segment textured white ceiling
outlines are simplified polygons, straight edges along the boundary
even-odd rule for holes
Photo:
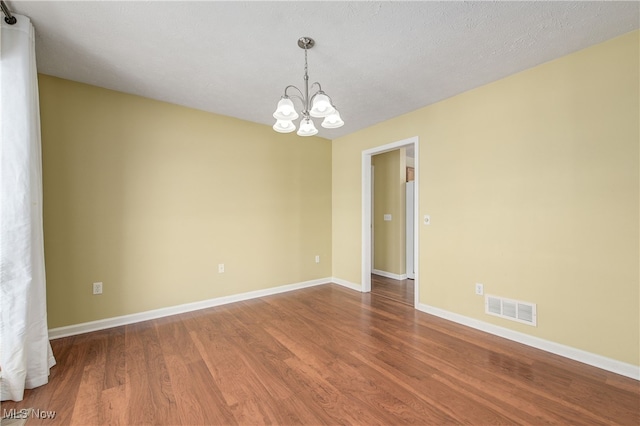
[[[314,38],[317,44],[309,53],[310,82],[319,81],[341,112],[346,126],[332,130],[320,128],[319,136],[333,139],[639,28],[640,11],[638,2],[217,2],[116,2],[6,1],[12,11],[29,16],[37,31],[37,67],[42,73],[265,124],[273,125],[272,113],[284,89],[289,83],[302,87],[304,53],[296,44],[300,35]]]

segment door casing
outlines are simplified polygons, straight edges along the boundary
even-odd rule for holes
[[[415,182],[414,191],[414,239],[415,243],[414,254],[414,269],[415,273],[414,288],[414,307],[417,307],[419,302],[419,231],[418,223],[419,197],[419,140],[418,135],[410,138],[402,140],[365,150],[362,153],[362,216],[361,220],[362,226],[362,252],[361,256],[362,262],[361,272],[362,270],[361,282],[362,292],[371,292],[372,252],[372,178],[371,174],[372,156],[391,151],[404,147],[413,146],[415,154],[415,161],[414,176]]]

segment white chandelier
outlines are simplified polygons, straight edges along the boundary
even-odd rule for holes
[[[318,90],[309,97],[309,92],[307,56],[307,51],[315,45],[315,41],[308,37],[301,37],[298,41],[298,46],[304,50],[305,54],[304,93],[294,85],[287,86],[281,99],[273,116],[277,120],[273,127],[274,130],[281,133],[289,133],[294,131],[296,127],[293,121],[297,119],[299,116],[294,107],[293,98],[300,100],[302,103],[302,118],[300,122],[300,126],[297,132],[298,136],[312,136],[318,133],[318,131],[310,117],[320,118],[324,118],[321,126],[329,129],[341,127],[344,123],[338,111],[333,104],[330,97],[323,92],[319,82],[314,82],[311,87],[318,86]],[[288,95],[289,89],[295,89],[298,94]]]

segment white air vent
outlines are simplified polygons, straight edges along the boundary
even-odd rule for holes
[[[531,325],[536,326],[537,322],[536,308],[536,304],[527,302],[523,302],[499,297],[490,295],[485,295],[485,313],[496,316],[515,321]]]

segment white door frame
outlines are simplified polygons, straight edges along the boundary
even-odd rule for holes
[[[375,254],[374,256],[375,250],[375,230],[373,224],[374,220],[373,213],[374,215],[375,179],[375,168],[373,164],[371,164],[371,190],[370,192],[371,196],[370,200],[371,206],[371,216],[372,216],[370,229],[371,231],[371,268],[373,269],[375,266]]]
[[[371,174],[371,166],[372,156],[386,152],[413,145],[415,154],[415,158],[414,177],[415,181],[414,216],[414,236],[415,240],[414,261],[415,274],[414,287],[414,306],[417,307],[419,302],[419,231],[418,223],[419,197],[419,138],[416,136],[410,138],[387,144],[366,150],[362,152],[362,246],[362,275],[361,279],[362,287],[362,292],[371,292],[372,250],[371,232],[372,222],[371,201],[372,197]]]
[[[405,261],[407,278],[414,280],[415,278],[414,259],[413,254],[416,246],[415,235],[415,223],[414,219],[415,203],[415,179],[414,181],[406,182],[405,187],[406,200],[405,205],[408,208],[405,208],[406,237],[405,250],[406,257]],[[409,200],[410,202],[410,208],[409,205]]]

